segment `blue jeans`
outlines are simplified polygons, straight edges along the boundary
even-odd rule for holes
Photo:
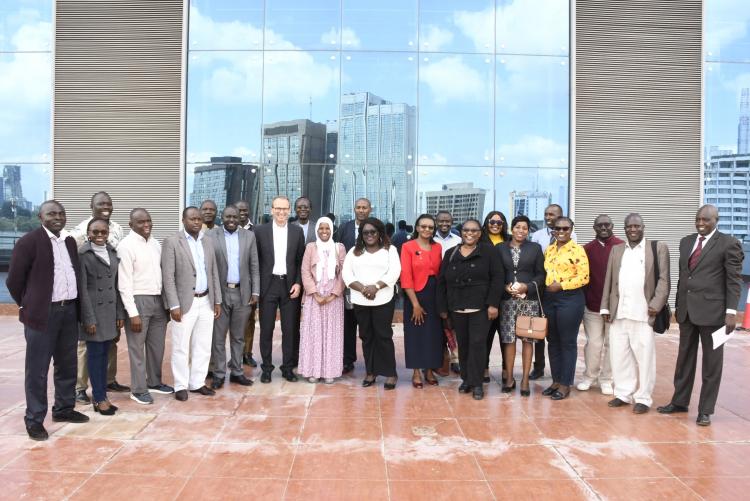
[[[573,290],[566,290],[555,293],[545,292],[543,302],[544,311],[548,319],[548,339],[549,362],[553,382],[568,386],[572,386],[574,382],[575,370],[577,359],[577,338],[585,307],[585,297],[581,288]]]
[[[107,374],[108,352],[111,341],[97,342],[91,341],[87,341],[87,359],[93,400],[98,403],[107,400],[106,390],[107,380]]]

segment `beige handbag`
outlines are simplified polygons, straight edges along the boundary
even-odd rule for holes
[[[537,316],[520,315],[516,317],[515,332],[516,336],[540,340],[546,338],[548,330],[548,321],[544,314],[541,298],[536,282],[533,282],[537,293],[537,299],[539,303],[541,314],[538,318]]]

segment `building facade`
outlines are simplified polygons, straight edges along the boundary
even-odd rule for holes
[[[465,183],[452,183],[444,185],[440,191],[433,191],[423,192],[423,201],[426,213],[437,215],[438,211],[442,210],[446,210],[450,212],[456,222],[462,222],[469,218],[481,220],[484,216],[483,211],[485,204],[485,198],[488,190],[474,187],[472,182]]]

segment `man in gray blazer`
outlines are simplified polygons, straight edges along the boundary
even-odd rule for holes
[[[222,292],[222,313],[214,322],[210,369],[212,376],[212,389],[218,389],[223,386],[227,368],[226,345],[227,330],[230,334],[230,382],[246,386],[252,385],[253,381],[245,376],[243,369],[244,331],[253,305],[257,304],[260,289],[259,266],[256,242],[254,233],[239,227],[239,212],[236,206],[230,204],[222,212],[222,228],[215,228],[209,234],[214,243],[218,271]]]
[[[171,364],[174,380],[175,398],[180,401],[188,400],[187,390],[204,395],[214,395],[215,391],[205,386],[205,378],[210,360],[214,320],[220,316],[222,299],[220,282],[212,239],[206,238],[201,230],[203,222],[200,211],[194,206],[184,208],[182,219],[184,229],[164,241],[161,256],[163,295],[172,320],[172,349]]]
[[[656,378],[656,355],[653,326],[655,317],[667,302],[670,289],[669,250],[664,242],[649,242],[644,237],[645,226],[640,215],[633,212],[626,217],[624,226],[627,242],[614,245],[609,255],[603,289],[600,312],[604,319],[612,324],[609,330],[609,354],[611,362],[615,398],[607,404],[611,407],[620,407],[634,402],[633,412],[638,415],[648,412],[652,404],[652,395]],[[659,277],[655,277],[654,262],[658,263]],[[656,256],[652,250],[656,243]]]
[[[703,205],[696,214],[695,223],[697,233],[686,236],[680,242],[679,278],[676,299],[676,318],[679,323],[680,339],[674,378],[675,391],[670,403],[657,409],[661,413],[668,414],[687,411],[694,383],[699,339],[702,346],[702,382],[696,423],[701,426],[711,425],[710,416],[714,411],[720,385],[723,365],[723,346],[713,349],[712,333],[724,326],[728,334],[736,328],[736,311],[742,286],[741,271],[744,255],[741,244],[736,238],[719,232],[716,228],[719,218],[718,209],[712,205]]]

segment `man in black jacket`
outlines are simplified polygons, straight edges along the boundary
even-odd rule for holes
[[[25,390],[27,407],[24,419],[29,437],[34,440],[47,440],[48,434],[43,424],[47,411],[47,381],[50,361],[54,356],[55,366],[54,374],[55,400],[52,410],[53,421],[80,423],[90,420],[87,416],[74,410],[77,358],[78,322],[79,314],[77,277],[79,272],[78,254],[75,239],[62,233],[66,222],[65,208],[58,202],[51,200],[43,203],[38,214],[42,227],[23,236],[14,246],[6,283],[8,290],[19,307],[19,319],[24,325],[24,331],[27,344],[25,364]]]

